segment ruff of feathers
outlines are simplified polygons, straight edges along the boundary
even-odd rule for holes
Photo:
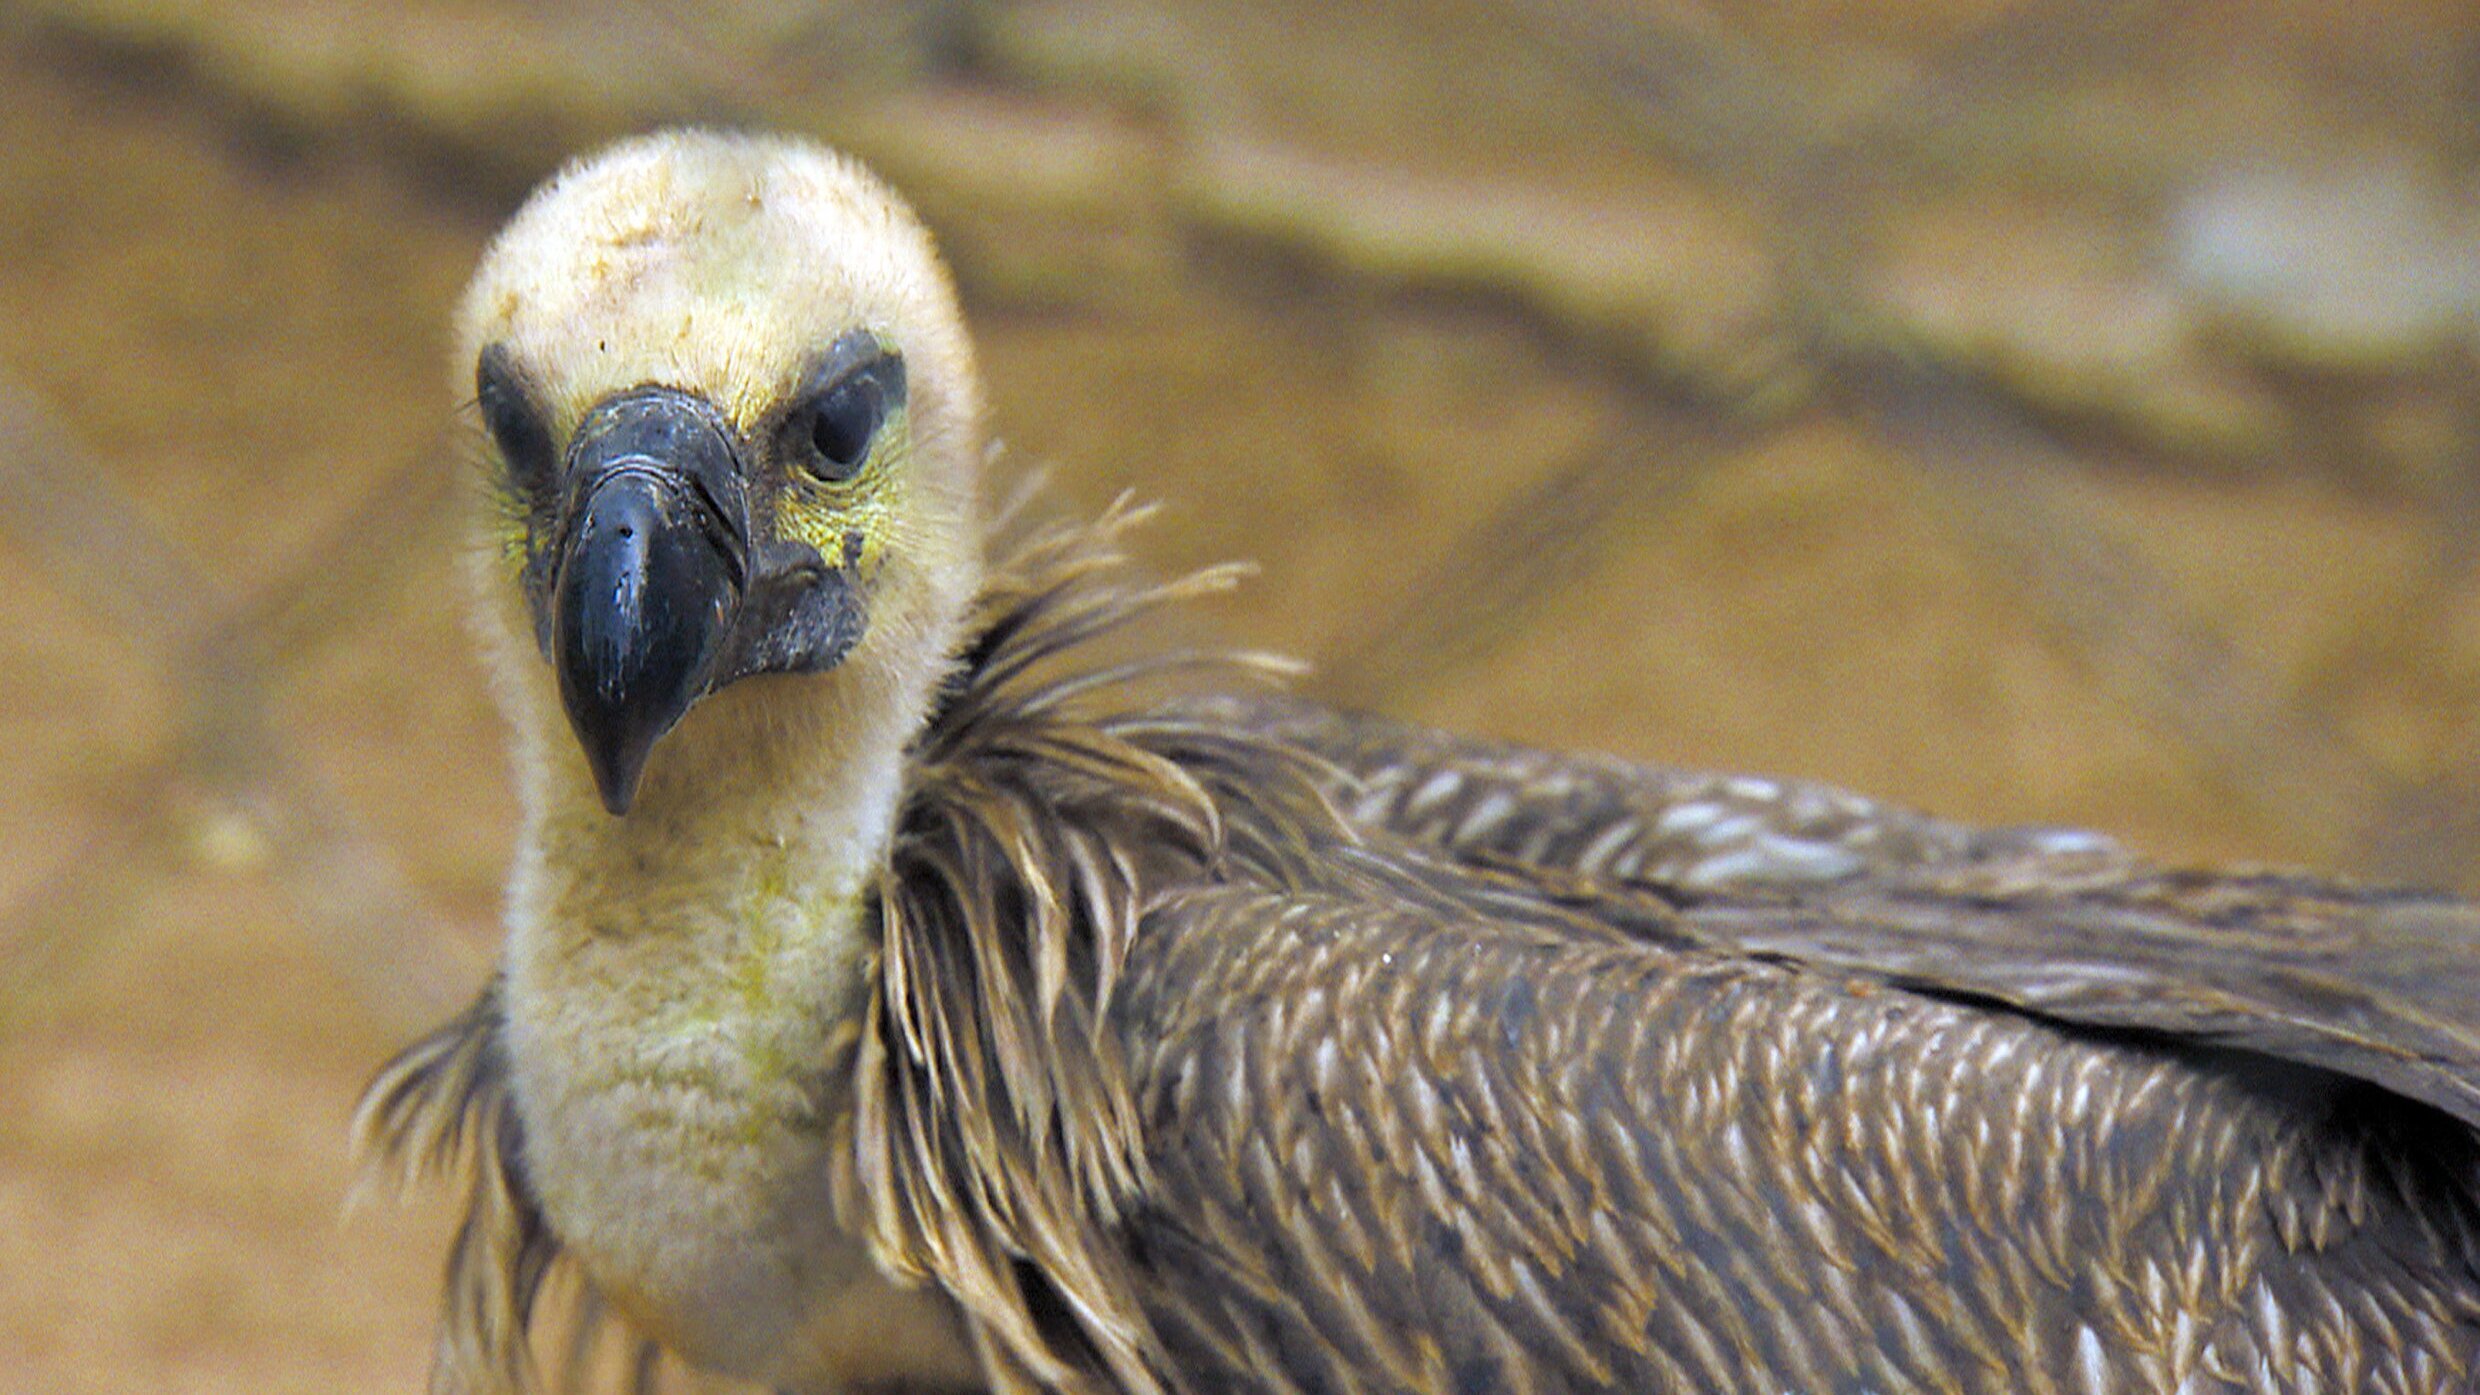
[[[835,1214],[897,1282],[938,1284],[962,1306],[985,1367],[999,1388],[1160,1390],[1166,1380],[1112,1224],[1144,1188],[1144,1157],[1124,1060],[1105,1025],[1126,952],[1152,897],[1171,884],[1236,874],[1286,887],[1313,880],[1309,850],[1355,841],[1324,793],[1338,776],[1295,747],[1158,699],[1198,673],[1265,683],[1289,667],[1267,656],[1185,650],[1102,663],[1101,642],[1155,610],[1230,587],[1240,569],[1216,567],[1165,583],[1137,578],[1119,543],[1151,511],[1122,501],[1092,521],[1033,528],[1006,549],[976,601],[968,647],[911,754],[891,854],[874,890],[874,992],[820,1070],[851,1081],[851,1107],[835,1122]],[[399,1055],[374,1078],[354,1121],[358,1149],[394,1164],[401,1183],[465,1169],[466,1214],[451,1247],[433,1386],[435,1391],[538,1390],[533,1334],[547,1280],[567,1266],[526,1178],[524,1139],[509,1095],[496,983],[469,1009]],[[574,1379],[608,1314],[583,1285],[564,1365]],[[632,1337],[627,1386],[651,1388],[657,1354]]]

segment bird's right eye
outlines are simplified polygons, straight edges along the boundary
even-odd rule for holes
[[[505,346],[495,343],[484,348],[477,361],[477,399],[481,415],[507,469],[510,483],[529,500],[542,500],[548,492],[556,464],[549,430],[531,399]]]

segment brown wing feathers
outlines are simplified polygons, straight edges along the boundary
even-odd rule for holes
[[[1215,1276],[1155,1289],[1156,1321],[1199,1389],[2112,1391],[2463,1388],[2474,1344],[2469,1139],[2408,1123],[2408,1136],[2350,1123],[2347,1091],[2294,1099],[2241,1072],[2201,1071],[2175,1048],[2101,1042],[1997,1013],[1739,957],[1527,939],[1343,901],[1264,901],[1233,889],[1179,906],[1176,930],[1140,954],[1125,1001],[1159,1182],[1138,1233],[1164,1274]],[[2445,1164],[2402,1170],[2406,1144]]]
[[[2048,828],[1973,829],[1812,782],[1641,766],[1606,757],[1543,751],[1413,727],[1376,716],[1338,712],[1277,694],[1245,694],[1191,700],[1202,714],[1316,753],[1335,768],[1334,795],[1358,824],[1388,830],[1456,857],[1692,891],[1831,884],[1890,870],[1929,867],[2029,867],[2045,881],[2122,866],[2127,860],[2109,840],[2079,830]]]
[[[1969,995],[2066,1022],[2139,1031],[2239,1048],[2364,1079],[2480,1126],[2480,985],[2471,964],[2480,943],[2480,913],[2453,898],[2339,884],[2280,874],[2212,875],[2137,869],[2107,882],[2058,886],[1988,885],[1969,875],[1889,877],[1827,897],[1792,903],[1702,907],[1695,921],[1719,943],[1927,989]]]

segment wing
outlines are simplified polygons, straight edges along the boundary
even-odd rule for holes
[[[2480,908],[2447,896],[2336,884],[2302,876],[2135,871],[2107,880],[2062,886],[1965,870],[1918,872],[1772,904],[1706,904],[1689,917],[1709,942],[1881,979],[1912,989],[1993,1001],[2055,1020],[2233,1048],[2364,1079],[2480,1127]]]
[[[1598,899],[1614,918],[1642,891],[1696,902],[1685,920],[1695,939],[1724,951],[1785,957],[1926,992],[1980,998],[2076,1025],[2196,1040],[2339,1071],[2480,1122],[2480,910],[2451,897],[2349,886],[2297,875],[2164,873],[2096,836],[2058,828],[1973,830],[1820,785],[1675,771],[1473,741],[1291,700],[1231,700],[1224,716],[1296,743],[1338,767],[1338,800],[1357,821],[1573,898]]]
[[[1333,797],[1350,818],[1474,862],[1525,866],[1696,890],[1834,883],[1912,867],[2023,866],[2084,874],[2126,862],[2114,843],[2093,833],[2061,828],[1975,829],[1868,799],[1822,783],[1674,769],[1471,739],[1279,696],[1221,696],[1202,704],[1218,721],[1305,749],[1334,767]]]
[[[2471,1140],[2429,1113],[2353,1115],[2349,1090],[2313,1071],[2273,1083],[2164,1046],[2101,1039],[1981,1005],[1935,1000],[1817,969],[1561,930],[1552,917],[1516,921],[1344,897],[1221,890],[1174,901],[1148,917],[1117,1014],[1138,1090],[1152,1181],[1127,1229],[1148,1281],[1149,1315],[1191,1390],[1779,1392],[1785,1390],[2025,1391],[2462,1388],[2480,1342],[2472,1250]]]

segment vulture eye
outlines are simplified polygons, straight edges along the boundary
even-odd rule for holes
[[[785,425],[785,446],[788,458],[806,474],[824,483],[843,483],[853,478],[868,460],[873,442],[893,403],[901,403],[904,390],[901,360],[884,354],[843,372],[792,412]]]
[[[485,424],[507,468],[511,484],[528,499],[539,500],[546,496],[555,470],[554,450],[548,429],[528,395],[505,346],[496,343],[483,348],[477,362],[477,400]]]

